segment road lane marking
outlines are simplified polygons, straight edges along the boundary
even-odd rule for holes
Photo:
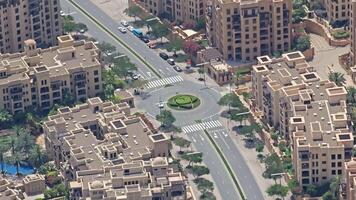
[[[180,82],[184,81],[183,80],[183,78],[179,76],[171,76],[173,77],[169,77],[157,80],[151,81],[146,84],[146,86],[148,89],[153,88],[161,87],[166,85],[173,84]],[[161,69],[160,71],[162,71]]]
[[[206,129],[208,130],[211,129],[215,128],[222,127],[222,125],[220,121],[216,120],[214,121],[209,121],[195,124],[182,127],[182,131],[186,133],[189,133],[199,131]]]

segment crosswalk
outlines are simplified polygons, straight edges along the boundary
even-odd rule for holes
[[[151,81],[146,84],[146,86],[148,89],[153,88],[155,88],[163,86],[170,84],[179,83],[177,82],[182,82],[183,80],[184,79],[180,76],[171,76],[173,77],[169,77],[161,79]]]
[[[206,129],[206,130],[214,128],[221,127],[223,126],[220,121],[216,120],[212,121],[211,121],[199,123],[182,127],[182,131],[186,133],[189,133],[199,131]]]

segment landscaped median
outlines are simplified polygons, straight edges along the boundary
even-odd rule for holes
[[[162,78],[160,74],[156,71],[152,65],[151,65],[142,57],[136,52],[129,47],[126,43],[119,38],[112,32],[102,24],[98,21],[85,10],[78,4],[74,1],[72,0],[68,0],[68,1],[85,15],[92,21],[107,33],[118,42],[122,45],[133,54],[143,63],[150,69],[152,70],[152,71],[157,77]]]
[[[199,98],[192,95],[186,94],[180,94],[170,98],[167,103],[168,106],[173,109],[178,110],[190,110],[195,108],[199,106],[201,102]]]
[[[209,140],[213,145],[215,149],[219,155],[223,162],[230,175],[236,187],[237,188],[242,200],[247,200],[247,199],[239,183],[239,182],[236,177],[235,174],[231,168],[228,162],[223,154],[221,150],[210,135],[207,131],[208,130],[204,130],[204,131],[207,136]]]

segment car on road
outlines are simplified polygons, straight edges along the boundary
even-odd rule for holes
[[[197,79],[200,81],[204,81],[204,78],[201,77]]]
[[[139,75],[133,73],[131,76],[131,79],[134,80],[138,80],[140,78]]]
[[[127,28],[131,33],[134,29],[134,27],[132,26],[127,26]]]
[[[126,33],[127,31],[128,30],[124,27],[119,26],[118,29],[121,33]]]
[[[122,19],[121,24],[125,27],[129,26],[128,22],[124,20],[123,21]]]
[[[178,72],[182,72],[182,70],[179,66],[175,65],[173,68],[174,70]]]
[[[164,108],[164,104],[161,100],[158,104],[158,106],[160,109]]]
[[[145,43],[149,43],[151,41],[146,37],[141,37],[140,39]]]
[[[166,53],[162,52],[160,53],[159,54],[159,55],[162,59],[167,60],[169,57]]]
[[[86,31],[83,29],[79,30],[79,33],[84,34]]]
[[[175,65],[175,63],[174,59],[170,58],[166,60],[168,61],[167,62],[171,65]]]

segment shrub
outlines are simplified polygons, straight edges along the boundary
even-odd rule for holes
[[[338,30],[340,31],[337,31],[333,33],[333,37],[336,39],[345,39],[349,37],[350,35],[351,34],[347,31],[343,30]]]

